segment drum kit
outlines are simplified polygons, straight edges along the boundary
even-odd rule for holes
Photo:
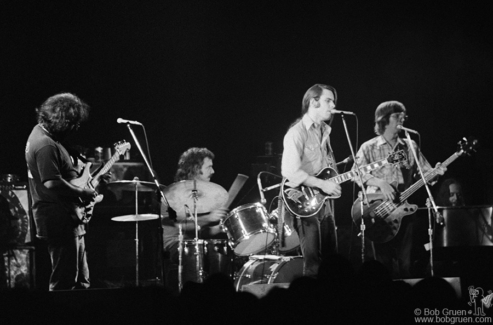
[[[243,285],[289,282],[302,275],[303,265],[299,249],[299,240],[290,219],[285,217],[283,246],[280,242],[277,227],[280,210],[276,209],[269,213],[261,203],[245,204],[232,209],[220,223],[219,227],[225,239],[199,238],[197,218],[216,209],[229,207],[239,190],[234,183],[228,192],[218,184],[197,180],[177,182],[161,189],[170,206],[176,213],[178,218],[193,218],[196,226],[194,239],[185,239],[179,235],[179,286],[186,281],[203,282],[207,276],[217,273],[223,273],[233,278],[236,290],[242,290]],[[156,191],[156,184],[135,179],[131,181],[118,181],[107,184],[110,189],[123,189],[135,191],[135,214],[115,217],[111,219],[120,222],[135,222],[136,226],[135,238],[136,246],[136,282],[138,286],[138,243],[139,239],[138,222],[159,219],[157,214],[138,214],[138,191]],[[241,262],[241,269],[237,271]]]

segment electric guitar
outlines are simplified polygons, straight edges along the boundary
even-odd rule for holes
[[[283,179],[281,186],[282,199],[290,212],[300,217],[310,217],[318,213],[327,199],[335,199],[340,197],[340,195],[332,196],[327,194],[318,188],[305,186],[289,187],[286,183],[288,179]],[[349,180],[358,175],[356,171],[352,170],[339,175],[332,167],[326,167],[314,176],[323,180],[329,180],[339,184]],[[399,150],[399,151],[392,153],[386,158],[368,165],[360,167],[360,171],[364,173],[368,173],[387,164],[394,164],[399,163],[407,159],[403,150]]]
[[[108,172],[115,162],[119,160],[119,156],[124,155],[131,146],[129,142],[121,141],[114,145],[115,147],[115,152],[111,158],[100,168],[95,173],[95,175],[91,175],[90,168],[93,163],[87,163],[82,172],[80,177],[70,180],[71,184],[81,188],[90,188],[94,190],[99,184],[102,175],[106,174]],[[75,221],[85,224],[89,222],[92,215],[93,209],[95,204],[101,202],[104,196],[100,194],[93,200],[89,202],[81,200],[75,204],[76,217],[74,217]]]
[[[414,213],[418,208],[416,205],[410,204],[406,201],[411,195],[424,185],[423,179],[420,179],[400,194],[394,201],[385,199],[381,193],[368,194],[368,205],[363,204],[363,213],[361,207],[361,199],[359,198],[353,203],[351,212],[354,222],[358,225],[363,214],[365,226],[365,235],[371,240],[378,243],[384,243],[390,241],[398,233],[401,223],[402,218],[407,215]],[[460,149],[440,165],[446,167],[457,159],[457,158],[474,150],[477,145],[478,141],[474,139],[465,140],[465,138],[458,143]],[[439,174],[436,167],[423,176],[427,183]],[[395,189],[397,184],[391,184]]]

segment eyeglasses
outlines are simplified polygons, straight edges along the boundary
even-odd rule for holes
[[[404,113],[393,113],[389,116],[397,120],[404,120],[404,121],[408,119],[408,116]]]

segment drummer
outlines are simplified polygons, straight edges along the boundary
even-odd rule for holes
[[[165,264],[166,287],[173,292],[177,293],[178,287],[178,275],[177,273],[179,260],[178,251],[178,246],[179,224],[181,224],[184,238],[184,240],[190,240],[195,238],[195,224],[190,211],[182,215],[176,213],[164,199],[162,206],[163,226],[163,249],[165,254],[169,254],[169,263]],[[180,157],[178,164],[178,168],[175,177],[175,182],[187,180],[194,180],[206,182],[210,182],[211,178],[214,173],[213,164],[214,155],[209,149],[193,147],[184,152]],[[219,224],[222,219],[227,216],[228,211],[224,208],[218,208],[207,213],[198,215],[197,222],[199,226],[200,232],[199,238],[203,239],[216,238],[227,238],[226,234],[222,232]],[[188,279],[192,279],[196,278],[195,267],[188,267],[183,260],[183,269],[182,278],[184,282]],[[188,209],[193,210],[192,205]]]

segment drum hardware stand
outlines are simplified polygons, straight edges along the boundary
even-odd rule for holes
[[[134,223],[136,224],[135,228],[136,234],[135,233],[136,251],[136,286],[139,286],[139,243],[138,226],[139,222],[137,221]],[[138,213],[138,177],[134,177],[134,181],[136,181],[135,186],[135,211],[136,217],[137,219]]]
[[[197,206],[198,196],[198,192],[196,186],[196,181],[194,178],[193,182],[194,186],[192,191],[193,205],[194,203],[193,209],[195,229],[195,239],[194,237],[195,251],[196,266],[197,282],[202,284],[203,280],[203,270],[202,266],[200,262],[199,246],[199,242],[198,235],[199,237],[198,214]]]
[[[414,147],[412,144],[410,136],[408,131],[404,129],[405,134],[406,136],[417,166],[427,192],[429,198],[434,210],[435,214],[435,219],[438,224],[443,224],[443,218],[439,212],[432,195],[425,177],[423,172]],[[429,240],[430,262],[430,268],[431,276],[434,276],[433,251],[433,232],[431,214],[429,211],[428,218],[428,225],[429,223],[428,232]]]
[[[365,261],[365,242],[364,244],[365,237],[364,235],[366,227],[364,223],[363,213],[364,209],[364,205],[369,206],[369,203],[366,191],[363,182],[359,165],[358,164],[354,152],[351,142],[343,112],[340,113],[344,127],[348,142],[351,152],[351,156],[355,166],[356,166],[356,172],[358,176],[361,185],[361,189],[360,193],[362,193],[362,198],[360,199],[361,203],[361,226],[360,224],[362,246],[361,255],[361,260],[363,264]],[[353,115],[357,118],[355,114]]]
[[[284,224],[285,226],[284,215],[285,209],[282,199],[282,194],[280,191],[278,198],[278,204],[277,231],[277,235],[274,241],[273,250],[273,255],[279,255],[280,247],[282,246],[285,239],[284,232]],[[266,192],[281,186],[282,182],[265,188],[262,187],[261,179],[260,177],[262,173],[267,173],[277,177],[282,178],[281,176],[270,173],[268,172],[262,171],[257,174],[257,181],[259,189],[261,204],[265,206],[266,200],[264,196],[264,192]],[[279,189],[282,191],[282,188]]]
[[[179,228],[178,242],[179,241],[178,247],[178,251],[179,257],[178,255],[179,260],[178,271],[178,282],[179,292],[181,292],[183,287],[182,279],[183,265],[183,256],[182,258],[183,252],[183,238],[182,225],[180,222],[178,226]]]
[[[158,256],[161,281],[161,284],[164,285],[164,278],[163,249],[163,228],[162,224],[161,201],[161,197],[165,200],[167,205],[170,206],[170,205],[167,199],[164,195],[162,191],[159,183],[152,167],[146,156],[143,151],[137,138],[130,125],[131,121],[127,121],[126,125],[130,132],[149,171],[156,186],[156,190],[157,200],[159,202],[158,211],[159,220],[158,227]],[[136,271],[136,286],[139,286],[138,279],[138,256],[137,254]],[[136,223],[136,229],[138,229],[138,220]],[[136,210],[137,208],[137,201],[136,202]],[[137,248],[138,251],[138,245]]]

